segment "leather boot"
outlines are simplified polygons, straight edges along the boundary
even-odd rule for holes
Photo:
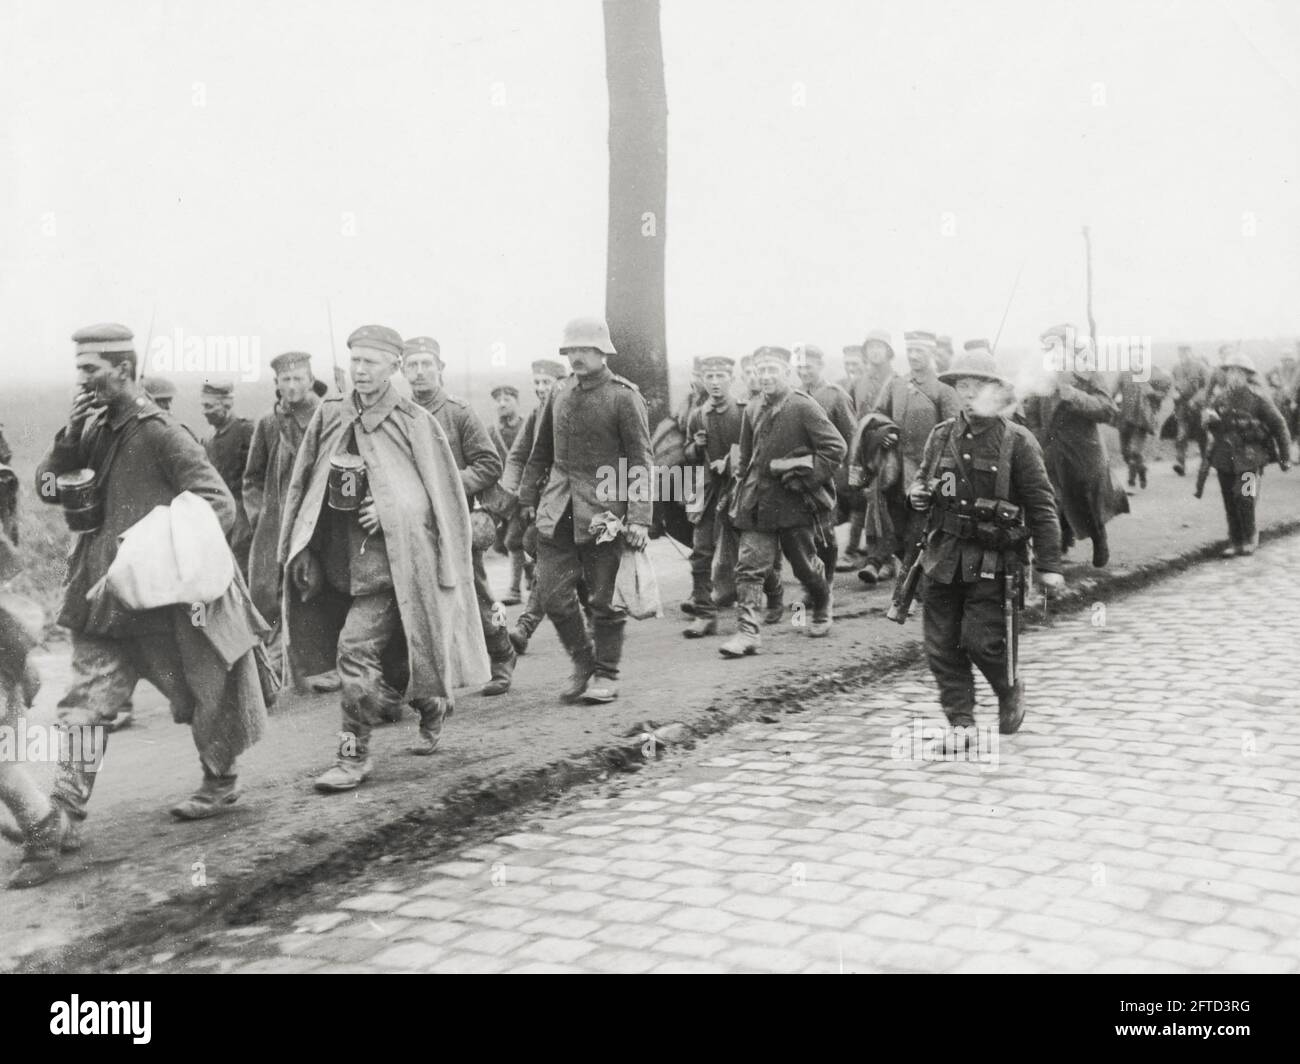
[[[446,718],[454,711],[450,699],[434,698],[414,706],[420,718],[420,724],[417,741],[408,749],[410,753],[419,756],[428,756],[433,754],[439,746]]]
[[[503,634],[509,654],[494,655],[491,660],[491,680],[481,690],[481,694],[485,696],[501,695],[509,691],[517,659],[517,655],[507,636]]]
[[[224,811],[239,800],[240,794],[237,788],[237,775],[221,776],[210,775],[205,769],[203,783],[195,793],[170,808],[171,815],[181,820],[191,820],[206,819]]]
[[[68,817],[62,806],[55,802],[48,816],[34,827],[24,841],[24,853],[20,864],[8,882],[8,889],[24,889],[40,885],[52,879],[58,873],[58,864],[68,826]]]
[[[526,653],[531,636],[531,632],[526,631],[523,625],[516,623],[516,625],[509,630],[508,637],[516,655],[522,655]]]
[[[320,776],[314,782],[315,790],[326,793],[335,793],[353,790],[368,778],[374,766],[368,752],[368,740],[363,741],[345,732],[341,737],[335,765]]]
[[[560,639],[573,663],[573,672],[568,682],[559,695],[561,701],[567,703],[577,702],[582,696],[595,669],[594,650],[581,614],[572,614],[553,620]]]
[[[1015,734],[1019,730],[1025,714],[1024,697],[1024,679],[1019,679],[1011,690],[1005,694],[998,694],[999,708],[999,733],[1005,735]]]
[[[766,604],[762,620],[765,625],[774,625],[782,623],[785,614],[784,593],[783,590],[766,596]]]
[[[620,661],[625,632],[625,622],[616,624],[602,623],[596,626],[594,634],[594,658],[597,671],[584,690],[582,700],[588,703],[610,703],[618,697],[618,684],[615,674]]]
[[[715,617],[698,617],[682,632],[685,637],[691,639],[698,639],[716,634],[717,622]]]

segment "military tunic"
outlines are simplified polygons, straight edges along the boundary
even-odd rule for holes
[[[1267,395],[1255,386],[1248,385],[1238,388],[1224,388],[1211,399],[1206,425],[1212,439],[1206,457],[1218,475],[1231,542],[1234,548],[1257,543],[1256,504],[1265,465],[1276,461],[1284,471],[1289,467],[1290,437],[1282,415]]]
[[[928,520],[923,568],[924,639],[928,662],[938,684],[944,711],[953,725],[971,722],[976,699],[971,665],[978,667],[998,695],[1008,695],[1004,622],[1002,609],[1006,556],[976,542],[973,516],[977,498],[995,499],[1000,472],[1008,484],[1005,500],[1021,507],[1035,552],[1037,571],[1060,573],[1060,533],[1054,494],[1039,444],[1028,430],[1003,417],[970,419],[965,413],[939,424],[930,434],[919,471],[911,486],[923,482],[928,473],[941,479]],[[1009,456],[1009,473],[998,466]],[[990,579],[980,574],[991,571],[997,575]]]
[[[764,583],[780,552],[790,561],[793,573],[805,587],[816,617],[824,617],[829,607],[831,573],[826,571],[816,552],[829,530],[831,536],[835,498],[832,480],[848,450],[844,440],[818,402],[804,390],[789,389],[750,403],[746,408],[741,433],[738,481],[729,517],[741,533],[736,578],[741,631],[756,636]],[[772,460],[810,456],[812,468],[797,476],[805,491],[794,485],[795,478],[771,470]]]
[[[586,377],[573,376],[557,384],[541,413],[534,445],[524,471],[519,496],[521,505],[537,508],[538,573],[543,605],[571,656],[578,662],[594,656],[594,675],[611,681],[617,679],[627,611],[613,605],[613,589],[622,555],[621,538],[598,545],[590,528],[592,518],[608,510],[628,524],[651,525],[654,514],[651,492],[635,490],[636,478],[648,487],[654,469],[646,405],[635,385],[605,367]],[[576,591],[580,575],[589,589],[595,650],[588,645]]]

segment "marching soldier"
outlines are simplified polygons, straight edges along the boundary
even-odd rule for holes
[[[459,470],[467,502],[472,510],[481,494],[499,482],[503,469],[503,462],[486,428],[468,402],[449,395],[443,386],[443,364],[438,343],[429,337],[416,337],[405,342],[402,350],[404,375],[410,384],[415,402],[433,416],[445,434]],[[509,690],[517,658],[504,626],[495,616],[494,601],[487,579],[483,550],[475,546],[472,555],[475,589],[483,633],[491,664],[491,679],[481,692],[485,697],[503,694]]]
[[[804,586],[813,613],[809,636],[828,636],[831,624],[831,573],[826,572],[818,555],[819,537],[826,534],[834,509],[833,478],[847,451],[844,440],[815,398],[790,386],[791,352],[779,347],[761,347],[754,353],[754,365],[764,394],[761,401],[748,404],[742,426],[737,484],[731,510],[732,522],[740,534],[736,579],[739,610],[739,632],[718,649],[729,659],[756,653],[760,645],[758,610],[763,600],[763,586],[781,551],[789,559],[793,572]]]
[[[884,388],[894,377],[893,363],[895,354],[889,332],[884,330],[871,330],[863,344],[864,370],[857,382],[852,396],[856,410],[864,414],[874,410]]]
[[[506,462],[501,484],[504,491],[516,498],[516,506],[511,518],[507,541],[508,549],[514,550],[516,543],[524,556],[523,569],[529,583],[530,592],[526,606],[509,632],[510,641],[517,654],[525,653],[532,635],[545,616],[539,586],[535,576],[535,560],[537,553],[537,533],[534,521],[524,522],[517,503],[518,492],[535,440],[541,412],[557,382],[563,380],[567,374],[565,364],[551,359],[539,359],[532,362],[533,388],[539,405],[530,412],[512,446]]]
[[[1139,484],[1142,489],[1147,488],[1147,474],[1146,453],[1148,442],[1158,426],[1157,415],[1169,383],[1156,378],[1156,367],[1151,367],[1152,377],[1144,382],[1136,380],[1132,370],[1123,370],[1119,377],[1117,399],[1119,408],[1118,421],[1121,451],[1128,467],[1128,487]]]
[[[501,598],[502,605],[517,605],[522,599],[521,582],[527,566],[522,543],[523,530],[518,522],[517,513],[513,512],[505,521],[497,543],[511,559],[511,581],[507,594]],[[497,405],[496,435],[504,445],[503,464],[507,463],[511,451],[525,422],[518,411],[519,391],[513,385],[499,385],[492,390],[491,395]]]
[[[242,501],[242,483],[251,444],[254,427],[249,419],[232,415],[234,382],[214,383],[206,380],[201,389],[203,415],[215,431],[203,444],[208,457],[223,479],[235,502],[236,522],[230,536],[230,544],[242,572],[247,576],[251,535],[248,521]]]
[[[867,508],[863,491],[851,488],[844,500],[849,514],[848,542],[835,571],[848,572],[859,569],[866,559],[862,549],[862,542],[867,514]],[[850,345],[843,348],[845,375],[838,383],[848,393],[853,407],[855,427],[867,412],[859,407],[856,400],[857,383],[865,371],[865,358],[862,345]],[[853,435],[846,439],[852,449]]]
[[[140,384],[146,394],[161,410],[171,413],[172,404],[177,394],[177,389],[173,381],[168,378],[160,377],[141,377]]]
[[[1179,476],[1185,475],[1187,444],[1193,433],[1199,434],[1198,416],[1195,404],[1197,395],[1208,386],[1210,371],[1208,364],[1204,360],[1194,356],[1189,345],[1180,345],[1178,349],[1178,361],[1171,371],[1174,404],[1173,415],[1176,427],[1174,472]]]
[[[1078,539],[1091,538],[1093,567],[1104,567],[1110,558],[1106,525],[1115,515],[1129,512],[1129,502],[1122,488],[1112,482],[1107,454],[1099,426],[1115,420],[1117,405],[1086,368],[1091,356],[1089,339],[1079,337],[1073,325],[1062,324],[1048,330],[1040,336],[1046,359],[1057,368],[1051,392],[1044,396],[1027,396],[1023,404],[1025,422],[1038,438],[1057,499],[1064,552]]]
[[[691,603],[695,619],[683,634],[688,638],[700,638],[716,632],[718,598],[734,597],[735,532],[723,526],[719,513],[724,513],[730,497],[732,445],[738,445],[744,407],[730,395],[735,360],[724,356],[712,356],[701,359],[701,372],[709,400],[693,410],[687,425],[685,455],[688,464],[704,472],[703,503],[687,512],[693,524],[693,538],[690,562],[692,581]]]
[[[820,348],[812,345],[804,345],[796,348],[793,354],[798,377],[803,389],[819,403],[845,442],[845,453],[847,457],[849,443],[853,438],[857,422],[853,400],[841,387],[824,379],[824,355]],[[838,543],[833,526],[850,518],[849,512],[839,501],[849,499],[848,463],[844,460],[835,473],[833,481],[836,495],[836,505],[831,533],[819,550],[819,554],[829,582],[838,568]]]
[[[919,472],[926,444],[935,425],[956,416],[960,408],[960,400],[952,387],[941,380],[936,370],[936,341],[932,332],[912,331],[904,334],[909,373],[907,380],[897,375],[883,389],[874,410],[898,426],[897,440],[902,466],[899,487],[886,499],[896,536],[894,543],[880,545],[873,557],[869,557],[858,574],[864,583],[872,584],[892,577],[895,555],[902,557],[916,540],[919,529],[917,522],[906,510],[903,494]],[[894,437],[886,433],[881,442],[889,447]]]
[[[524,472],[519,494],[523,520],[536,519],[538,535],[538,575],[544,607],[574,665],[572,678],[559,697],[566,702],[611,703],[616,697],[627,610],[613,604],[614,586],[623,551],[620,539],[635,551],[647,546],[653,511],[652,498],[628,499],[624,490],[613,501],[599,497],[597,487],[610,470],[643,470],[648,478],[653,467],[646,406],[635,384],[612,372],[606,360],[616,354],[604,320],[580,317],[567,323],[560,351],[569,361],[574,375],[555,388],[541,415],[534,446]],[[624,523],[620,535],[601,544],[591,529],[592,520],[607,510]],[[580,575],[589,587],[594,644],[584,625],[576,589]]]
[[[242,499],[252,534],[249,567],[249,583],[254,603],[263,617],[273,624],[280,617],[281,572],[277,560],[283,505],[290,483],[295,459],[308,425],[321,400],[314,388],[310,353],[291,351],[276,356],[271,362],[278,398],[272,410],[258,421],[254,429],[242,481]]]
[[[372,727],[399,714],[403,702],[409,702],[420,716],[419,742],[410,752],[427,756],[436,751],[456,688],[482,682],[490,674],[476,599],[469,512],[462,473],[440,423],[390,383],[401,363],[402,338],[391,328],[371,324],[355,330],[349,338],[352,391],[321,402],[305,431],[285,502],[278,556],[289,584],[284,600],[291,650],[306,675],[324,672],[332,648],[341,682],[342,729],[335,765],[314,782],[320,792],[355,790],[372,772],[369,743]]]
[[[172,816],[188,820],[213,816],[237,800],[236,758],[262,736],[266,712],[252,651],[262,633],[260,619],[237,600],[243,585],[238,576],[227,596],[210,605],[205,626],[194,625],[189,604],[142,610],[128,610],[111,594],[94,591],[113,563],[123,534],[159,506],[169,506],[181,493],[190,492],[209,503],[226,536],[235,524],[235,504],[229,491],[196,439],[145,396],[136,379],[137,357],[132,331],[115,323],[85,328],[74,334],[79,389],[66,424],[36,471],[37,495],[47,503],[59,503],[58,477],[90,468],[99,494],[93,506],[103,511],[96,527],[78,533],[68,565],[64,602],[57,622],[72,632],[72,681],[59,706],[60,721],[69,728],[105,738],[101,729],[129,699],[138,680],[145,677],[168,698],[176,722],[190,723],[204,778],[197,792],[171,808]],[[86,760],[62,750],[52,798],[62,819],[45,833],[43,847],[18,885],[34,885],[54,875],[60,850],[74,847],[98,774]]]
[[[1281,414],[1259,384],[1254,364],[1248,356],[1238,353],[1227,358],[1223,367],[1224,387],[1216,392],[1203,414],[1204,427],[1213,437],[1206,457],[1218,475],[1227,520],[1230,544],[1223,553],[1224,557],[1253,555],[1259,543],[1255,512],[1264,466],[1276,461],[1284,473],[1290,467],[1290,437]]]
[[[1024,715],[1023,683],[1017,675],[1014,648],[1019,626],[1014,593],[1032,539],[1039,581],[1048,592],[1063,588],[1059,553],[1060,535],[1053,491],[1039,445],[1029,431],[997,413],[1007,381],[998,374],[992,355],[966,350],[940,378],[955,388],[963,408],[958,415],[937,425],[928,439],[921,465],[908,493],[913,509],[929,512],[922,567],[924,572],[923,609],[925,650],[947,720],[954,728],[974,726],[975,692],[972,664],[982,672],[999,699],[999,732],[1012,735],[1019,727]]]

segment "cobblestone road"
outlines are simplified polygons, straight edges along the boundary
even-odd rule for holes
[[[976,763],[928,759],[926,729],[942,722],[929,674],[919,667],[868,690],[824,700],[773,723],[756,722],[651,768],[617,797],[592,799],[399,881],[381,882],[327,910],[302,913],[294,926],[242,928],[212,936],[202,951],[156,958],[151,970],[320,971],[961,971],[1295,971],[1300,968],[1300,608],[1300,539],[1264,547],[1256,558],[1219,562],[1028,634],[1023,649],[1032,706],[1021,734],[985,745]],[[996,711],[985,688],[979,719],[995,733]]]

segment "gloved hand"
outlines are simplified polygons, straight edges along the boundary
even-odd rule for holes
[[[323,573],[320,563],[310,550],[304,549],[289,564],[288,575],[302,602],[310,602],[319,592],[323,583]]]

